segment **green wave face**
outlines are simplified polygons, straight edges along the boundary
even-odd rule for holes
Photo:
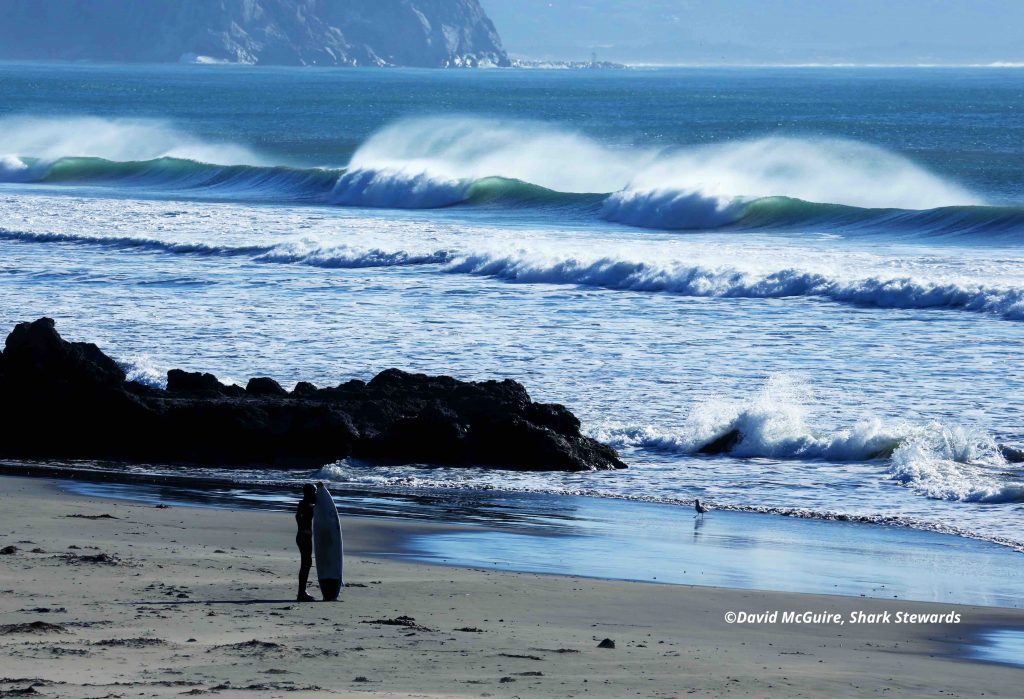
[[[513,178],[491,176],[468,183],[449,205],[535,211],[541,217],[581,219],[602,217],[627,225],[668,230],[706,229],[761,230],[818,230],[852,234],[885,234],[900,237],[995,237],[1015,240],[1024,237],[1024,207],[955,206],[921,210],[863,208],[839,204],[811,202],[780,196],[732,200],[724,211],[714,217],[693,217],[694,206],[708,207],[707,200],[690,192],[657,191],[635,204],[629,216],[607,215],[608,202],[623,194],[561,192]],[[345,170],[238,165],[224,166],[171,157],[142,161],[115,161],[92,157],[65,157],[48,163],[34,158],[19,158],[26,168],[18,180],[54,185],[86,185],[124,187],[166,192],[181,192],[242,200],[253,199],[290,203],[361,206],[359,199],[337,198],[337,188],[345,179]],[[428,205],[414,198],[405,201],[400,186],[385,206],[417,209]],[[430,176],[423,176],[417,186],[431,186]]]

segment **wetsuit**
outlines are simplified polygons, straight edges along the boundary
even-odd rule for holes
[[[306,586],[312,563],[313,548],[312,539],[312,525],[314,510],[314,503],[304,500],[298,503],[295,515],[297,526],[296,544],[300,552],[299,597],[303,597],[306,593]]]

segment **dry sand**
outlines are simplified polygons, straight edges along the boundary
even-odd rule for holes
[[[645,584],[440,567],[399,562],[379,555],[397,551],[403,532],[431,527],[387,520],[345,519],[347,586],[339,603],[295,604],[294,521],[289,514],[141,505],[68,495],[43,479],[0,478],[0,546],[19,549],[0,558],[0,696],[100,697],[231,696],[268,697],[336,696],[447,697],[629,697],[740,696],[775,697],[912,696],[1020,696],[1024,670],[963,659],[963,649],[976,632],[990,626],[1024,629],[1024,612],[1016,610],[699,587]],[[729,625],[723,621],[726,611],[958,612],[963,620],[958,625]],[[604,638],[614,639],[615,648],[598,648]]]

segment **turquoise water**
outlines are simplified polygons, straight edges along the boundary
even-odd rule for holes
[[[563,475],[336,464],[317,474],[354,487],[411,492],[483,488],[685,503],[698,496],[720,507],[907,525],[1024,547],[1024,478],[1001,448],[1024,445],[1018,397],[1024,384],[1019,354],[1024,317],[1024,117],[1024,73],[1011,69],[715,69],[600,71],[515,71],[310,70],[211,66],[134,67],[3,64],[0,68],[0,309],[4,326],[46,313],[67,337],[97,341],[140,380],[158,382],[169,367],[201,369],[235,381],[254,375],[331,384],[393,366],[466,378],[509,377],[522,381],[536,399],[567,403],[591,434],[617,445],[632,468],[625,472]],[[697,457],[699,448],[736,428],[744,437],[729,455]],[[236,471],[240,483],[268,476]],[[307,474],[273,474],[281,484]]]

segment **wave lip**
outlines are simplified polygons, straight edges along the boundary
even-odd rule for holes
[[[246,147],[230,143],[219,143],[194,136],[161,119],[113,119],[90,116],[46,117],[8,116],[0,118],[0,151],[50,162],[69,157],[89,157],[121,162],[144,161],[167,157],[207,163],[245,165],[261,165],[263,161]]]
[[[1024,208],[984,206],[980,198],[898,154],[870,144],[834,138],[766,137],[707,145],[686,145],[664,148],[606,142],[555,125],[538,122],[453,116],[401,120],[378,130],[360,145],[344,169],[272,166],[245,147],[196,137],[165,121],[88,118],[0,117],[0,154],[0,182],[120,186],[186,192],[191,196],[216,196],[308,204],[407,209],[439,208],[464,204],[487,204],[500,207],[562,209],[627,225],[665,230],[813,226],[857,232],[905,232],[932,235],[981,233],[1014,235],[1024,227]]]
[[[168,191],[182,191],[231,197],[270,199],[279,201],[320,203],[326,201],[338,177],[338,171],[320,168],[300,169],[281,166],[219,165],[168,157],[142,161],[114,161],[92,157],[66,157],[51,161],[25,158],[17,160],[24,166],[20,169],[5,169],[0,163],[0,182],[29,182],[46,184],[136,187]]]
[[[658,189],[654,190],[635,190],[627,189],[611,194],[602,204],[600,215],[604,219],[629,225],[657,229],[712,229],[735,223],[741,220],[746,210],[746,202],[741,198],[731,198],[705,195],[699,192]]]
[[[0,155],[0,182],[22,182],[29,181],[32,177],[32,173],[29,165],[20,158],[13,155]]]
[[[423,170],[419,171],[401,168],[357,169],[347,171],[338,178],[331,195],[331,202],[338,205],[380,208],[407,208],[412,209],[439,208],[461,203],[468,198],[472,183],[457,178],[440,176]]]

